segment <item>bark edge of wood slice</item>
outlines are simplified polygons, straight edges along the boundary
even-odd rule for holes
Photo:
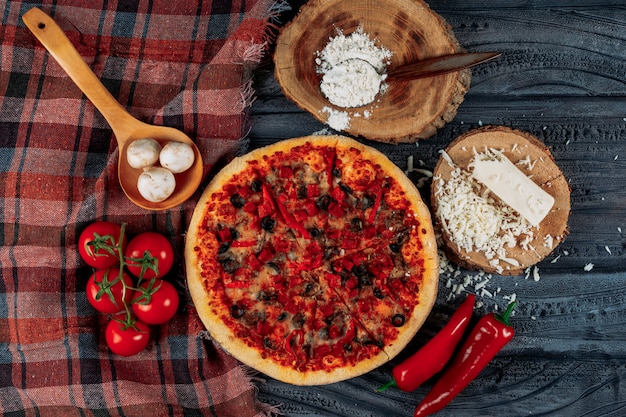
[[[448,23],[422,0],[379,0],[375,2],[357,2],[337,0],[313,0],[303,5],[293,20],[283,27],[277,38],[274,56],[275,76],[285,96],[322,123],[329,124],[329,117],[334,113],[349,118],[349,126],[340,128],[342,132],[376,141],[390,143],[413,142],[433,136],[442,127],[456,116],[457,110],[470,86],[471,70],[467,69],[433,77],[407,81],[390,81],[388,90],[378,96],[371,104],[355,108],[344,108],[332,105],[320,91],[321,75],[317,73],[315,59],[332,37],[337,36],[339,29],[346,37],[361,27],[379,46],[389,49],[393,54],[389,68],[416,60],[459,52],[464,52]]]
[[[548,256],[565,238],[569,232],[568,221],[571,209],[570,197],[571,189],[567,180],[557,165],[548,147],[534,136],[528,133],[502,126],[487,126],[469,131],[456,139],[444,150],[455,166],[451,165],[444,156],[440,157],[433,172],[433,182],[431,190],[431,203],[434,222],[441,235],[445,253],[451,261],[464,268],[502,275],[519,275]],[[468,166],[473,160],[475,152],[481,153],[488,148],[499,150],[528,177],[545,191],[554,197],[555,201],[550,211],[537,227],[532,228],[532,240],[523,248],[518,237],[515,247],[507,247],[505,257],[518,261],[518,266],[501,259],[497,264],[483,251],[461,249],[446,230],[449,219],[444,219],[440,209],[440,194],[446,181],[450,181],[455,167],[469,173]],[[505,204],[491,193],[496,201],[496,206]],[[484,185],[478,184],[480,192],[487,190]],[[519,162],[529,158],[525,164]]]

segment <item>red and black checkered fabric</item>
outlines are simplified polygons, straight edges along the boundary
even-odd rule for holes
[[[198,195],[175,209],[154,213],[135,206],[126,199],[117,180],[117,144],[105,120],[22,23],[21,16],[32,7],[39,7],[56,21],[106,87],[132,115],[144,121],[179,128],[195,139],[205,157],[205,183],[218,165],[230,159],[241,148],[249,128],[246,112],[253,97],[249,76],[267,48],[269,23],[278,5],[271,0],[92,0],[12,1],[0,0],[0,257],[0,414],[15,416],[128,416],[197,415],[245,417],[268,412],[254,398],[254,387],[246,369],[203,336],[203,328],[186,293],[182,257],[184,234]],[[160,231],[173,241],[177,255],[177,266],[168,278],[177,285],[184,302],[173,321],[154,330],[148,349],[129,358],[114,356],[106,347],[103,334],[108,318],[95,312],[85,297],[85,287],[92,270],[79,259],[77,237],[90,222],[103,219],[126,224],[129,235],[149,230]]]

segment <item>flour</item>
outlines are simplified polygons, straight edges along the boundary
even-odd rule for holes
[[[386,67],[392,54],[388,49],[380,47],[360,27],[350,35],[346,37],[339,29],[336,37],[331,38],[323,50],[317,53],[316,64],[318,65],[317,72],[323,75],[320,85],[321,91],[332,104],[345,108],[360,107],[371,103],[380,92],[384,92],[387,87],[384,82],[386,78]]]
[[[383,73],[386,69],[392,54],[388,49],[377,46],[375,40],[370,39],[369,35],[363,32],[362,26],[348,36],[344,35],[341,30],[338,30],[338,35],[330,39],[328,43],[321,52],[318,52],[318,58],[316,62],[319,66],[320,73],[324,73],[343,61],[356,58],[366,61],[375,68],[378,73]]]
[[[332,104],[343,108],[358,107],[371,103],[379,93],[382,80],[382,76],[376,72],[375,68],[366,61],[359,59],[350,59],[341,62],[324,74],[320,87],[322,92]]]
[[[338,131],[344,131],[350,127],[350,117],[346,111],[339,111],[327,106],[322,109],[322,112],[328,114],[327,123],[330,127]]]

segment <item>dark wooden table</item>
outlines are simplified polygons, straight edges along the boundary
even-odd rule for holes
[[[462,46],[469,51],[503,51],[503,57],[474,69],[471,87],[455,119],[433,137],[415,144],[383,145],[361,139],[385,152],[398,166],[406,170],[409,156],[414,157],[414,165],[432,170],[442,148],[461,133],[483,125],[503,125],[530,132],[550,146],[558,164],[572,184],[570,234],[550,257],[538,265],[538,276],[492,277],[462,270],[457,277],[453,271],[442,273],[437,304],[425,326],[402,354],[386,366],[364,376],[328,386],[295,387],[269,379],[260,388],[260,399],[281,406],[286,416],[409,416],[432,385],[432,380],[412,394],[391,390],[379,395],[373,390],[387,379],[392,366],[425,343],[443,324],[465,296],[454,297],[447,283],[469,282],[468,291],[476,292],[483,303],[477,314],[504,307],[513,296],[519,303],[514,319],[517,335],[481,375],[438,416],[626,416],[626,6],[624,2],[593,0],[476,0],[432,0],[428,3],[449,22]],[[283,96],[269,63],[258,70],[255,79],[257,96],[252,115],[251,148],[288,138],[308,135],[326,128]],[[289,19],[302,2],[293,1],[294,10],[282,20]]]

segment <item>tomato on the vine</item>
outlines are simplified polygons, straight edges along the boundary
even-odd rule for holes
[[[114,353],[121,356],[132,356],[142,351],[148,344],[150,337],[150,330],[148,325],[141,321],[130,318],[125,314],[120,314],[113,318],[108,324],[105,333],[105,340],[110,350]]]
[[[136,291],[132,306],[132,310],[138,318],[146,323],[154,325],[164,324],[173,318],[178,308],[179,302],[179,296],[174,286],[168,282],[163,280],[150,280],[142,283]]]
[[[128,304],[132,298],[132,291],[127,288],[132,288],[133,282],[129,275],[124,272],[120,273],[120,268],[99,269],[92,274],[87,283],[86,290],[86,296],[91,305],[98,311],[109,314],[113,314],[125,310],[124,303]]]
[[[120,264],[120,257],[122,256],[126,242],[125,237],[122,242],[122,253],[118,253],[116,248],[120,241],[121,230],[121,226],[115,223],[107,221],[97,221],[87,226],[79,236],[78,245],[79,254],[84,261],[89,265],[95,268],[101,269],[106,268]]]
[[[173,266],[174,260],[174,251],[172,246],[168,239],[160,233],[154,232],[144,232],[131,239],[127,246],[125,253],[128,271],[136,276],[144,279],[161,278],[167,274]]]

